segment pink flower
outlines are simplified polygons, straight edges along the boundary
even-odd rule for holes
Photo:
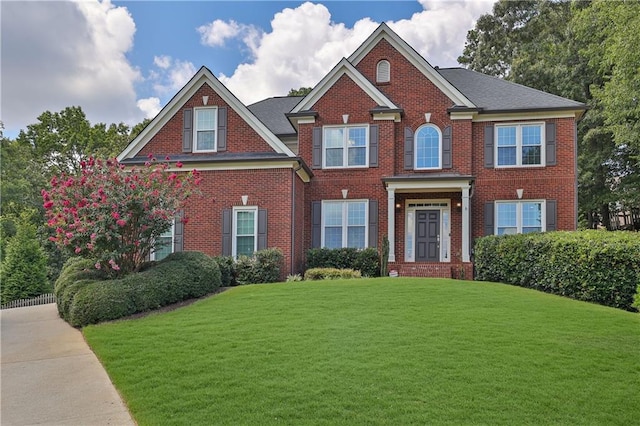
[[[76,247],[75,249],[75,253],[78,254],[83,250],[79,247]]]
[[[171,173],[167,179],[171,181],[176,179],[177,178],[177,174],[175,173]]]
[[[151,153],[149,154],[148,154],[147,158],[151,160],[152,158],[153,160],[153,154]]]
[[[183,163],[179,161],[174,165],[178,168],[181,168],[183,165]]]
[[[95,268],[99,270],[100,268],[101,270],[101,264],[98,262],[96,262],[94,266],[95,266]]]
[[[74,235],[72,234],[74,233],[68,232],[65,234],[66,238],[70,239],[73,238]]]
[[[125,226],[126,225],[126,221],[122,219],[118,219],[116,223],[121,227]]]
[[[114,211],[115,212],[112,212],[111,216],[115,219],[120,219],[120,217],[119,213]]]
[[[167,155],[165,158],[166,161],[170,161],[170,157]]]
[[[94,246],[93,244],[89,243],[87,243],[87,249],[92,250],[93,250]]]
[[[58,238],[53,236],[52,236],[48,238],[49,241],[56,242],[58,241]]]
[[[43,206],[46,209],[50,209],[54,204],[54,202],[52,201],[48,201],[44,203]]]

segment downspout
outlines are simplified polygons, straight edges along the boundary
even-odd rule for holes
[[[295,230],[296,210],[295,206],[296,202],[295,191],[296,187],[295,185],[296,177],[297,173],[302,167],[298,161],[298,167],[293,169],[292,170],[291,196],[291,251],[290,270],[292,274],[296,272],[295,269]]]

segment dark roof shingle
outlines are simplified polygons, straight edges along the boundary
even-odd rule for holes
[[[294,135],[296,131],[291,124],[285,115],[293,109],[303,98],[303,96],[289,96],[285,97],[274,97],[263,100],[248,106],[248,109],[277,136],[290,135]]]

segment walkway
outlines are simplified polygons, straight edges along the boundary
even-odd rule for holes
[[[20,425],[83,425],[135,425],[120,397],[95,355],[89,348],[80,332],[59,318],[55,303],[39,306],[9,309],[0,311],[1,339],[1,373],[0,422],[1,426]]]

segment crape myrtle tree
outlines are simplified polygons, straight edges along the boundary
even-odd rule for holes
[[[187,217],[177,217],[184,202],[195,190],[201,179],[197,171],[177,172],[183,166],[179,161],[170,167],[168,156],[162,163],[151,156],[143,167],[128,168],[114,159],[105,160],[90,158],[80,162],[80,175],[63,174],[51,179],[50,187],[42,192],[49,227],[55,229],[54,236],[49,238],[61,249],[72,255],[96,259],[95,267],[114,277],[137,271],[148,258],[161,234],[171,228],[174,219],[186,223]]]

